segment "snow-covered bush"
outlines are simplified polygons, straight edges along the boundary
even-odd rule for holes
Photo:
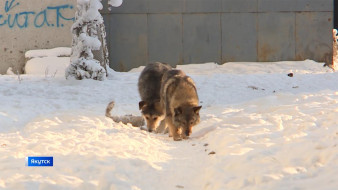
[[[72,27],[72,32],[73,36],[72,47],[71,64],[66,70],[66,78],[73,77],[80,80],[86,78],[91,78],[97,80],[104,80],[107,75],[107,66],[109,63],[108,57],[108,53],[106,41],[106,36],[105,27],[103,22],[103,18],[99,11],[103,8],[100,0],[77,0],[76,20]],[[119,6],[122,4],[122,0],[109,0],[109,4],[112,6]]]
[[[98,31],[100,25],[103,25],[103,19],[99,11],[102,7],[101,1],[97,0],[77,0],[76,20],[72,27],[72,32],[73,36],[72,47],[71,63],[66,72],[66,78],[73,77],[77,79],[91,78],[98,80],[104,80],[106,73],[106,63],[103,62],[101,63],[97,60],[94,57],[93,51],[100,50],[102,44],[98,36]]]

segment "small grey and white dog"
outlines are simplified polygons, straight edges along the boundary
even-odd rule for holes
[[[182,71],[174,69],[165,73],[162,79],[161,94],[161,103],[165,110],[165,122],[169,129],[169,136],[172,136],[175,141],[185,139],[189,137],[192,132],[192,128],[200,122],[200,117],[199,112],[202,106],[199,106],[199,100],[197,92],[194,81]]]
[[[128,115],[120,116],[113,116],[111,115],[111,111],[113,108],[115,104],[114,100],[107,105],[105,113],[105,116],[111,118],[113,121],[118,123],[121,122],[124,124],[128,124],[129,122],[132,126],[136,127],[140,127],[144,126],[145,123],[143,117],[141,116]]]
[[[160,101],[160,93],[163,74],[172,69],[172,67],[165,63],[156,62],[154,63],[149,63],[144,69],[141,73],[138,80],[138,89],[141,99],[139,103],[139,108],[146,122],[148,132],[165,132],[166,130],[165,124],[163,120],[165,119],[164,110]]]

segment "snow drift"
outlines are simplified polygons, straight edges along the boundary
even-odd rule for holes
[[[113,116],[128,114],[139,115],[138,104],[137,80],[142,67],[127,73],[112,72],[106,81],[82,80],[66,80],[62,77],[49,77],[30,75],[22,75],[19,83],[17,76],[0,76],[0,98],[2,102],[0,109],[0,189],[131,189],[135,190],[164,189],[214,190],[229,189],[314,189],[332,190],[337,188],[338,162],[338,75],[320,64],[309,60],[300,62],[258,63],[228,63],[221,66],[213,63],[178,66],[195,80],[201,103],[201,123],[195,127],[189,140],[175,142],[166,135],[149,133],[121,123],[115,123],[104,115],[105,106],[113,99],[117,104],[112,112]],[[49,168],[34,168],[25,166],[26,156],[54,156],[54,166]]]

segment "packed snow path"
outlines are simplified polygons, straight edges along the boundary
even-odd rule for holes
[[[305,62],[260,63],[230,63],[222,66],[210,64],[179,66],[195,80],[202,106],[201,115],[201,123],[193,129],[192,137],[188,140],[176,142],[166,135],[149,133],[130,126],[112,122],[109,118],[104,117],[104,110],[109,101],[113,100],[117,103],[112,113],[116,115],[132,114],[139,115],[138,104],[137,80],[142,68],[126,73],[112,73],[110,78],[102,82],[89,80],[79,81],[71,80],[45,75],[40,76],[22,75],[19,80],[17,76],[0,76],[0,168],[0,189],[130,189],[134,190],[165,189],[206,189],[210,190],[233,189],[317,189],[334,190],[338,185],[338,112],[338,74],[322,67],[319,63],[304,61]],[[25,167],[26,156],[54,156],[54,167]],[[293,77],[286,76],[292,72]]]

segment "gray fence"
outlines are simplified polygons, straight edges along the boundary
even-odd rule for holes
[[[114,70],[125,71],[145,64],[149,62],[158,61],[166,62],[172,65],[194,63],[214,62],[221,63],[233,61],[258,61],[262,62],[269,61],[297,60],[312,59],[317,61],[331,63],[332,57],[333,0],[124,0],[122,7],[102,10],[106,25],[108,46],[110,55],[110,65]]]

